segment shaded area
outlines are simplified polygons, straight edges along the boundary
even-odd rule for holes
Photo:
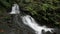
[[[54,1],[50,0],[0,0],[0,25],[1,33],[4,29],[5,30],[4,34],[7,30],[8,34],[11,30],[12,31],[16,32],[21,31],[20,33],[22,33],[23,30],[24,32],[25,27],[25,26],[23,26],[24,28],[23,28],[19,26],[18,25],[17,23],[16,25],[14,21],[12,24],[12,17],[14,17],[8,14],[11,10],[12,5],[15,3],[17,3],[19,5],[22,12],[30,15],[34,18],[35,18],[35,19],[39,24],[44,25],[48,25],[46,26],[51,27],[60,28],[60,0],[52,0]],[[30,31],[29,27],[28,29],[25,30]],[[11,34],[13,32],[9,33]],[[28,27],[26,27],[26,28],[27,28]],[[21,29],[20,30],[20,28],[21,28]],[[2,31],[2,29],[3,29],[3,30]]]

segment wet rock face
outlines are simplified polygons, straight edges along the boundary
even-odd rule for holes
[[[35,31],[33,30],[29,27],[25,25],[23,23],[21,23],[21,18],[19,16],[17,16],[18,17],[18,20],[20,22],[20,26],[15,22],[15,19],[16,18],[15,15],[12,15],[10,20],[12,21],[9,23],[10,24],[10,27],[9,28],[6,28],[7,31],[5,32],[5,34],[35,34]],[[60,29],[55,29],[54,33],[50,33],[49,31],[48,32],[45,32],[43,31],[42,34],[60,34]],[[7,27],[9,26],[8,24],[6,25]],[[12,19],[14,19],[12,20]],[[11,24],[13,24],[11,25]],[[11,23],[12,22],[12,23]],[[4,24],[3,24],[4,25]],[[4,26],[5,27],[5,26]]]
[[[11,19],[12,18],[10,23],[9,24],[11,25],[8,25],[9,27],[6,32],[6,34],[35,34],[33,30],[29,27],[23,24],[20,17],[17,15],[11,15]],[[17,22],[18,20],[18,24]],[[16,19],[17,19],[17,20],[16,21]],[[12,23],[11,24],[11,22],[12,22]]]
[[[11,29],[10,29],[11,31],[9,31],[10,34],[13,33],[14,34],[18,33],[18,34],[35,34],[34,30],[33,30],[29,27],[27,25],[23,24],[23,22],[21,21],[21,19],[19,15],[12,15],[13,16],[13,19],[12,21],[14,25],[14,27],[10,27]],[[52,33],[48,31],[48,32],[44,32],[43,30],[42,34],[55,34],[55,33]],[[12,30],[12,29],[15,29],[15,30]],[[16,20],[17,19],[17,20]],[[14,27],[15,27],[15,28]],[[19,32],[20,32],[20,33]],[[57,34],[58,34],[58,33]]]
[[[24,22],[20,21],[23,20],[19,17],[21,17],[20,14],[17,14],[14,12],[11,12],[13,15],[12,16],[10,27],[7,29],[6,34],[35,34],[35,31],[29,27],[22,23]],[[42,34],[54,34],[56,33],[52,33],[48,31],[47,32],[43,31],[42,30]],[[58,32],[60,31],[56,30],[58,31],[57,34],[60,34]],[[15,12],[17,9],[18,12],[17,8],[16,10],[14,9]],[[14,13],[15,14],[13,14],[13,13]],[[55,32],[56,32],[56,31],[55,30]]]

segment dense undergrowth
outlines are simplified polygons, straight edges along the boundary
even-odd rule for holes
[[[60,27],[60,0],[0,0],[0,23],[2,23],[6,22],[7,24],[6,20],[7,22],[11,16],[7,15],[11,10],[12,5],[15,3],[16,3],[20,6],[20,10],[25,13],[31,15],[34,19],[35,17],[35,19],[39,24],[43,24],[47,25],[51,27]]]

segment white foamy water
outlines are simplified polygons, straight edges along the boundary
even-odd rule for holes
[[[52,28],[48,28],[45,26],[41,26],[29,15],[23,16],[25,15],[21,16],[23,23],[28,26],[34,30],[36,34],[42,34],[42,30],[44,30],[44,32],[50,31],[52,33],[51,29],[52,30],[54,29]],[[12,8],[12,12],[11,10],[10,14],[19,14],[20,13],[19,8],[20,7],[16,4],[15,3],[13,7]],[[18,17],[17,16],[17,18],[18,18]]]
[[[51,29],[52,30],[54,29],[52,28],[48,28],[45,26],[39,26],[31,16],[27,15],[26,16],[22,16],[22,20],[24,24],[30,27],[34,30],[36,34],[42,34],[42,30],[46,31],[44,32],[50,31],[52,33]]]
[[[19,5],[15,4],[12,6],[12,12],[11,10],[10,14],[19,14],[20,13],[19,9]]]

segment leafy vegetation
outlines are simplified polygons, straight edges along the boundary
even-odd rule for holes
[[[6,17],[4,13],[6,13],[8,10],[9,12],[9,10],[14,3],[17,3],[20,7],[23,12],[24,10],[26,14],[29,14],[36,19],[34,20],[38,20],[36,21],[39,22],[41,24],[43,24],[48,25],[52,27],[52,26],[55,27],[60,27],[60,0],[0,0],[0,17],[2,14],[4,18],[4,15]],[[7,15],[7,17],[8,17],[8,16]]]

